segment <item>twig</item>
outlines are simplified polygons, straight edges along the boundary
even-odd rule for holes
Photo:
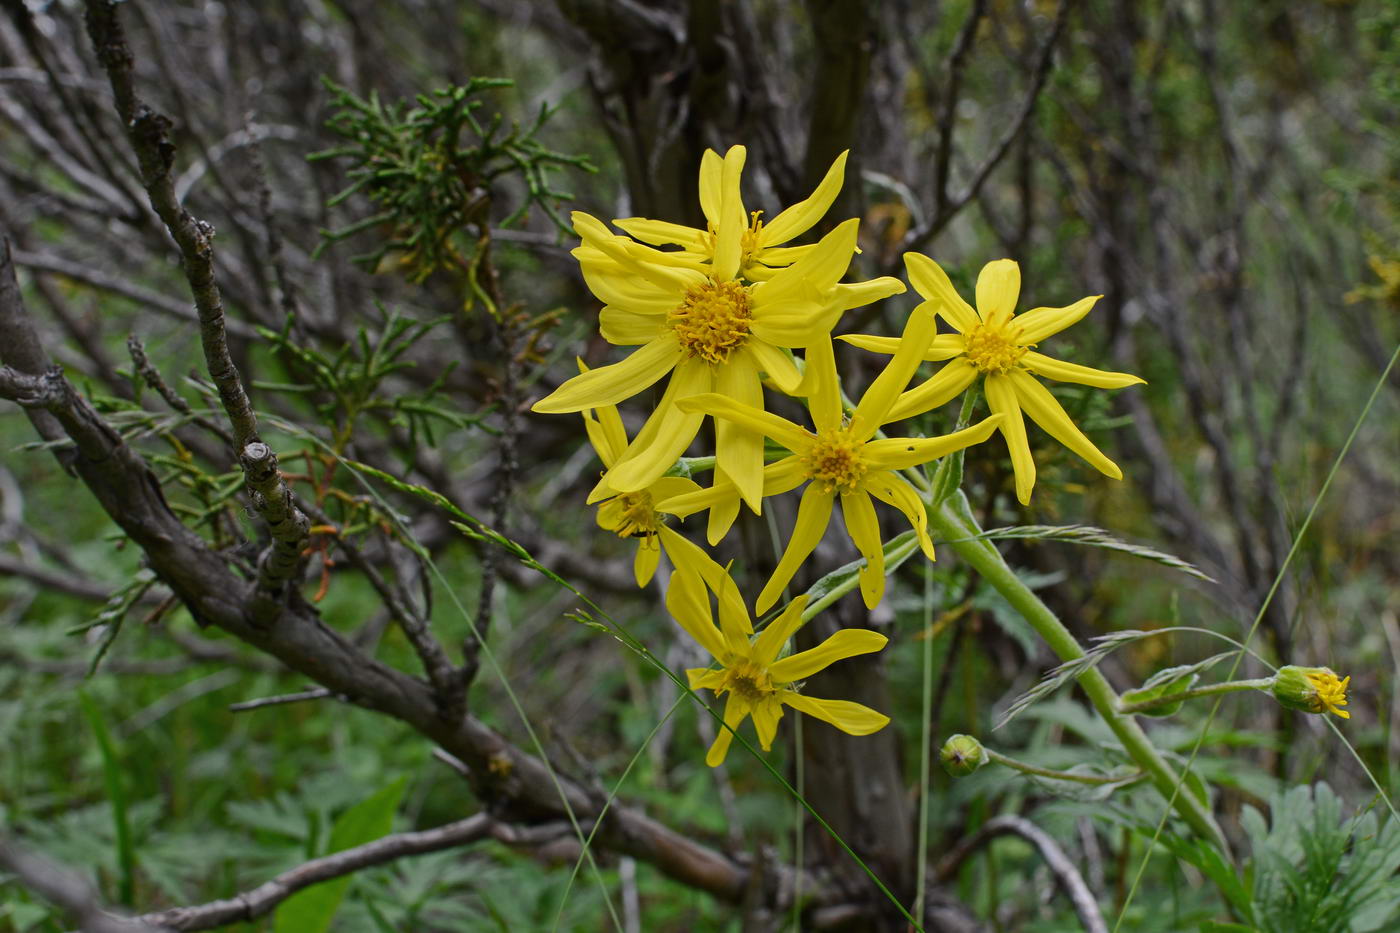
[[[156,928],[141,920],[116,917],[103,911],[98,902],[96,893],[85,879],[48,859],[21,846],[0,834],[0,867],[15,875],[24,886],[35,892],[73,918],[85,933],[159,933]]]
[[[254,508],[267,523],[272,537],[272,545],[259,557],[258,568],[260,591],[278,595],[286,582],[293,579],[301,564],[303,550],[309,535],[310,521],[294,502],[289,488],[281,476],[276,455],[270,447],[260,441],[253,441],[243,447],[240,458]]]
[[[14,259],[16,264],[30,269],[55,275],[124,297],[151,310],[192,323],[198,323],[198,313],[189,305],[137,286],[117,277],[108,275],[93,268],[55,255],[15,250]],[[252,328],[238,321],[230,321],[225,323],[230,332],[242,338],[254,338],[257,334]]]
[[[139,162],[143,183],[154,209],[179,246],[186,276],[195,300],[206,365],[230,422],[254,508],[268,525],[274,540],[258,561],[259,588],[254,598],[254,616],[271,616],[270,606],[282,598],[285,584],[294,577],[308,537],[309,521],[293,502],[290,491],[278,472],[276,454],[258,438],[256,416],[229,352],[223,305],[213,266],[213,227],[187,213],[176,197],[172,175],[175,148],[169,139],[170,121],[141,102],[135,95],[132,78],[133,58],[111,0],[88,0],[86,22],[99,60],[109,77],[117,108]]]
[[[939,233],[975,197],[1022,131],[1034,111],[1036,103],[1050,73],[1056,45],[1066,23],[1072,0],[1062,0],[1051,32],[1040,49],[1031,84],[1013,121],[991,152],[975,171],[972,179],[961,193],[950,199],[947,194],[947,178],[948,162],[951,155],[951,143],[947,141],[948,151],[944,154],[945,138],[940,135],[939,180],[936,187],[936,207],[927,223],[910,231],[902,244],[902,251],[917,250]],[[946,115],[947,125],[951,129],[951,118]]]
[[[936,875],[940,881],[946,882],[952,878],[963,861],[985,843],[999,835],[1017,835],[1031,843],[1046,862],[1059,887],[1069,899],[1086,933],[1107,933],[1107,928],[1096,900],[1073,863],[1053,838],[1027,819],[1014,815],[1003,815],[987,821],[971,836],[964,839],[937,864]]]
[[[300,692],[268,697],[231,704],[227,708],[229,712],[244,712],[271,706],[328,698],[334,695],[329,689],[319,687]]]
[[[194,415],[188,402],[171,388],[148,358],[142,341],[134,334],[129,334],[127,342],[127,348],[137,373],[141,376],[148,386],[157,392],[171,408],[184,415],[190,416],[193,423],[215,434],[231,447],[233,443],[233,437],[225,428],[202,416]]]
[[[251,890],[232,897],[197,906],[179,907],[143,915],[140,919],[153,926],[182,931],[204,930],[241,922],[250,922],[268,913],[293,894],[311,885],[408,856],[424,854],[467,845],[495,836],[496,824],[488,815],[478,814],[469,818],[429,830],[396,834],[299,865]]]

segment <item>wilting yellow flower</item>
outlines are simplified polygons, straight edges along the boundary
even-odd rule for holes
[[[654,575],[661,551],[660,531],[663,526],[663,516],[655,508],[655,503],[701,489],[698,484],[686,478],[663,476],[642,490],[618,495],[599,503],[596,519],[599,526],[624,538],[636,539],[638,547],[634,562],[634,576],[639,587],[645,587]],[[609,405],[582,412],[587,433],[605,467],[611,467],[628,445],[625,430],[616,408]],[[579,365],[581,371],[588,371],[581,359]]]
[[[536,412],[561,413],[614,404],[643,390],[675,370],[656,410],[590,495],[589,500],[645,489],[666,471],[694,440],[704,414],[677,408],[677,401],[704,392],[717,392],[760,409],[764,405],[760,373],[765,373],[783,391],[794,391],[801,378],[784,348],[802,348],[827,339],[843,311],[903,290],[902,284],[890,277],[854,284],[838,284],[854,252],[858,221],[853,219],[835,228],[797,262],[764,282],[749,286],[737,281],[741,227],[735,223],[722,223],[715,260],[710,273],[638,258],[665,255],[608,232],[598,220],[577,211],[572,217],[584,243],[575,252],[591,290],[606,303],[600,318],[603,337],[615,345],[643,345],[623,361],[579,374],[533,406]],[[761,501],[762,439],[721,425],[717,433],[717,472],[731,479],[756,512]]]
[[[674,551],[670,553],[677,566],[667,593],[667,607],[674,619],[721,665],[720,670],[701,668],[687,670],[691,690],[709,688],[719,696],[727,695],[723,717],[724,723],[705,760],[712,767],[724,762],[734,732],[747,716],[752,715],[761,748],[770,750],[785,705],[823,720],[852,735],[867,735],[885,727],[890,718],[853,701],[819,699],[801,694],[792,685],[840,660],[881,650],[887,642],[886,637],[871,630],[841,629],[816,647],[779,659],[780,650],[804,623],[805,596],[795,600],[765,629],[754,638],[752,621],[732,579],[726,574],[718,580],[720,626],[715,625],[709,593],[701,572]]]
[[[1331,712],[1343,719],[1350,719],[1350,713],[1342,708],[1347,705],[1346,691],[1351,676],[1341,679],[1330,669],[1325,667],[1302,667],[1290,665],[1280,668],[1275,676],[1272,691],[1276,699],[1283,705],[1290,708],[1313,713]]]
[[[867,562],[860,570],[860,586],[866,606],[873,609],[883,596],[885,580],[882,538],[871,496],[895,507],[909,519],[929,560],[934,558],[923,500],[896,471],[916,466],[988,438],[1001,419],[997,414],[970,428],[943,437],[873,439],[882,425],[892,420],[891,408],[921,360],[922,350],[933,338],[935,325],[930,302],[917,307],[906,325],[904,338],[885,370],[872,382],[849,419],[843,416],[834,357],[830,340],[809,347],[806,365],[811,392],[808,401],[815,432],[782,418],[717,394],[705,394],[679,402],[682,410],[703,411],[761,437],[767,435],[793,452],[763,469],[763,496],[776,495],[811,481],[802,496],[794,529],[778,566],[757,599],[756,607],[761,613],[773,605],[799,567],[823,537],[838,495],[848,535]],[[712,488],[660,502],[658,509],[683,516],[736,499],[734,485],[717,481]],[[710,526],[712,544],[728,529]]]
[[[810,197],[787,208],[766,224],[762,219],[763,211],[746,212],[739,189],[741,171],[746,158],[746,148],[735,145],[722,158],[712,149],[703,154],[699,175],[700,205],[708,223],[705,230],[663,221],[640,218],[617,219],[614,224],[642,242],[656,246],[678,246],[682,249],[665,253],[667,261],[699,268],[715,263],[721,232],[736,214],[741,222],[747,222],[740,239],[739,276],[754,282],[771,278],[777,269],[788,266],[813,248],[809,246],[782,247],[782,245],[806,232],[824,216],[842,187],[847,151],[840,154]]]
[[[1101,388],[1120,388],[1145,381],[1128,373],[1102,371],[1050,358],[1030,348],[1075,323],[1088,313],[1100,296],[1087,297],[1065,308],[1035,308],[1017,316],[1014,311],[1020,288],[1019,264],[1006,258],[984,265],[976,285],[976,311],[957,294],[946,274],[934,261],[919,253],[906,253],[904,257],[911,282],[922,297],[937,303],[938,311],[958,333],[936,336],[923,353],[923,360],[948,362],[936,375],[901,395],[890,412],[890,420],[911,417],[946,403],[982,376],[990,409],[1005,416],[999,428],[1006,440],[1015,474],[1017,498],[1028,505],[1036,474],[1022,416],[1023,411],[1054,438],[1108,476],[1121,480],[1121,470],[1075,426],[1060,404],[1034,375]],[[866,335],[850,335],[838,338],[868,350],[892,354],[900,340]]]

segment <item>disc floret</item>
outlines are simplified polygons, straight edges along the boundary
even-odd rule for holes
[[[682,349],[689,355],[716,364],[726,363],[732,353],[742,347],[749,335],[752,317],[747,287],[735,281],[720,282],[711,279],[689,289],[680,305],[668,314],[667,322],[676,335]]]

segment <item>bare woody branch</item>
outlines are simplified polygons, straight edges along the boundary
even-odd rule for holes
[[[165,501],[159,482],[142,457],[125,443],[55,369],[40,377],[9,376],[0,387],[0,396],[17,387],[44,405],[74,444],[73,468],[107,513],[145,553],[150,566],[201,625],[213,625],[268,654],[351,703],[398,719],[464,763],[476,795],[504,820],[530,823],[553,822],[571,814],[587,833],[607,798],[552,769],[546,762],[523,751],[472,715],[443,716],[432,686],[366,655],[343,635],[323,623],[313,609],[298,599],[251,609],[253,586],[238,576],[225,559],[179,520]],[[706,846],[630,807],[614,804],[597,830],[594,844],[648,862],[669,877],[731,903],[743,902],[751,887],[751,871],[748,864]],[[784,891],[824,892],[811,903],[843,902],[843,892],[815,877],[797,878],[801,868],[767,865],[763,879],[768,902],[778,902]],[[15,333],[0,329],[0,349],[33,337],[33,326],[19,309],[0,309],[0,316]],[[0,263],[0,282],[14,274],[12,264]],[[19,295],[0,286],[0,295]]]
[[[309,861],[277,876],[253,889],[229,898],[195,906],[173,908],[143,915],[140,920],[155,927],[183,931],[205,930],[242,922],[250,922],[268,913],[293,894],[312,885],[405,857],[456,848],[494,837],[506,842],[518,841],[522,835],[510,827],[499,824],[483,813],[430,830],[395,834],[321,858]],[[556,837],[569,831],[567,824],[544,826]],[[528,832],[538,835],[539,827]]]
[[[111,82],[117,110],[139,163],[142,180],[152,206],[180,248],[183,267],[195,301],[206,364],[233,429],[234,441],[256,511],[267,523],[274,541],[259,560],[259,586],[256,596],[260,616],[270,616],[269,604],[281,599],[286,583],[296,576],[311,523],[297,506],[278,470],[276,454],[258,437],[256,416],[229,351],[222,298],[215,276],[212,226],[193,217],[178,201],[173,174],[174,147],[169,138],[171,122],[136,98],[133,82],[133,57],[117,17],[115,4],[107,0],[88,0],[86,23],[98,57]]]
[[[939,862],[935,872],[938,879],[945,882],[951,879],[965,859],[987,842],[1000,835],[1017,835],[1032,844],[1046,863],[1058,886],[1070,901],[1086,933],[1109,933],[1097,902],[1078,870],[1055,840],[1029,820],[1015,815],[1003,815],[987,821],[972,835],[963,840]]]
[[[22,884],[61,910],[80,926],[84,933],[158,933],[158,929],[142,921],[116,917],[103,910],[92,887],[85,879],[44,857],[21,846],[0,834],[0,868],[15,875]]]
[[[1024,130],[1052,68],[1055,50],[1067,19],[1072,0],[1063,0],[1058,9],[1051,32],[1040,48],[1030,85],[1013,121],[984,160],[980,163],[966,187],[957,196],[950,196],[947,189],[951,149],[952,111],[945,110],[940,125],[939,159],[935,209],[926,223],[909,231],[902,245],[902,251],[918,250],[944,229],[961,210],[976,197],[987,180]],[[959,38],[959,47],[955,52],[963,51],[961,44],[969,32],[966,27]],[[968,27],[975,27],[976,7],[969,17]],[[947,100],[956,101],[956,83],[954,83]],[[951,79],[956,82],[957,71]]]

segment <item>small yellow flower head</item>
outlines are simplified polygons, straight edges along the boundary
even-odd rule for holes
[[[956,734],[949,738],[942,747],[940,756],[944,769],[953,777],[968,776],[988,763],[990,759],[981,743],[974,737],[964,734]]]
[[[689,289],[680,305],[668,313],[667,322],[675,333],[681,348],[692,357],[699,357],[710,363],[721,364],[728,362],[730,355],[744,344],[750,333],[751,313],[747,288],[736,282],[719,282],[710,280]]]
[[[1274,679],[1272,691],[1275,698],[1285,707],[1315,714],[1321,714],[1329,711],[1344,719],[1350,719],[1350,713],[1341,707],[1347,706],[1346,691],[1350,678],[1339,679],[1331,669],[1323,667],[1301,667],[1289,665],[1280,669]]]

